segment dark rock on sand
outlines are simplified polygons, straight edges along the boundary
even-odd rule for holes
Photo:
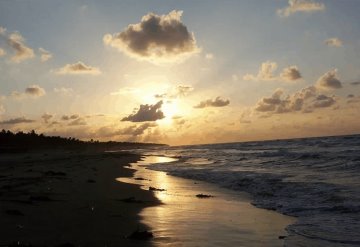
[[[149,189],[151,191],[167,191],[165,189],[161,189],[153,187],[150,186]]]
[[[141,231],[137,230],[135,231],[127,237],[128,239],[139,240],[148,240],[152,238],[153,238],[153,233],[149,231]]]
[[[210,198],[215,196],[203,194],[197,194],[196,197],[199,198]]]
[[[121,199],[118,201],[120,201],[127,203],[142,203],[145,201],[139,200],[138,200],[134,197],[131,197],[127,198]]]

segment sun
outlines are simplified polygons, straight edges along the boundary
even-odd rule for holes
[[[174,116],[175,116],[179,114],[179,111],[178,102],[174,100],[172,101],[167,101],[163,103],[162,108],[161,108],[166,118],[162,119],[163,124],[164,123],[170,124],[172,121]]]

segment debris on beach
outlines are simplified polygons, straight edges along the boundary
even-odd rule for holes
[[[280,239],[285,239],[287,237],[283,235],[281,235],[277,237]]]
[[[153,187],[150,186],[149,189],[151,191],[161,191],[159,192],[163,191],[166,191],[166,189],[161,189]]]
[[[126,203],[143,203],[144,201],[136,199],[135,197],[127,197],[129,198],[120,199],[118,200]]]
[[[197,194],[196,197],[199,198],[211,198],[215,196],[204,194],[200,193],[202,194]]]
[[[135,231],[127,237],[128,239],[139,240],[148,240],[152,238],[153,238],[153,233],[149,231],[141,231],[137,230]]]

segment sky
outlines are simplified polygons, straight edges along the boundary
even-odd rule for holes
[[[27,132],[34,129],[38,133],[78,138],[83,140],[156,142],[177,145],[230,142],[350,134],[360,134],[360,0],[241,0],[173,1],[169,0],[79,1],[41,1],[37,0],[17,1],[4,0],[0,5],[0,129]]]

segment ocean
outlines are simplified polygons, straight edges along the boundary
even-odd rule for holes
[[[347,136],[327,137],[251,142],[179,146],[158,149],[146,152],[147,155],[159,155],[176,158],[174,162],[152,164],[148,168],[154,170],[163,171],[170,175],[208,182],[235,191],[246,192],[251,195],[252,204],[258,207],[273,210],[286,215],[297,217],[296,223],[287,226],[286,230],[288,234],[285,240],[285,246],[360,246],[360,135]]]

